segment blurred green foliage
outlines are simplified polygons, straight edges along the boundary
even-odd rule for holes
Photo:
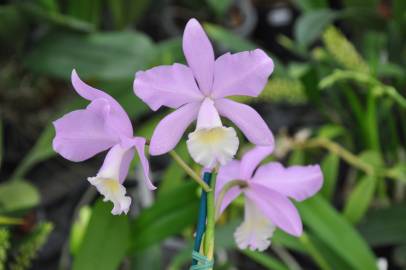
[[[381,247],[390,247],[387,257],[391,266],[406,267],[405,210],[406,154],[405,90],[406,82],[406,5],[404,0],[394,0],[390,6],[386,1],[368,0],[342,0],[340,9],[332,9],[329,0],[290,1],[300,13],[292,28],[292,36],[285,33],[278,36],[275,41],[287,53],[294,55],[287,60],[275,56],[261,34],[251,33],[251,39],[240,35],[226,21],[232,12],[234,0],[202,1],[179,1],[178,5],[190,15],[197,6],[210,22],[204,22],[204,27],[218,51],[237,52],[262,47],[273,57],[276,69],[262,93],[257,99],[239,97],[234,99],[264,107],[283,105],[285,110],[305,107],[318,116],[312,123],[297,121],[304,126],[290,127],[288,134],[274,130],[283,144],[280,158],[295,164],[320,163],[324,174],[324,185],[319,195],[297,205],[305,226],[305,234],[300,238],[294,238],[280,231],[276,231],[270,252],[260,253],[245,250],[239,253],[267,269],[293,269],[302,263],[305,269],[376,269]],[[52,230],[52,224],[40,223],[20,242],[14,240],[12,227],[25,222],[24,215],[41,204],[39,191],[31,184],[30,171],[36,166],[54,157],[51,143],[54,133],[51,121],[68,111],[85,106],[85,102],[71,93],[67,99],[65,92],[72,92],[68,81],[71,70],[75,67],[84,79],[111,94],[120,102],[135,122],[137,134],[149,137],[163,113],[150,117],[149,110],[132,92],[132,82],[135,72],[157,65],[184,62],[180,35],[156,41],[160,31],[156,26],[144,27],[152,8],[166,14],[168,7],[164,1],[91,0],[79,1],[36,0],[32,1],[8,1],[0,6],[0,54],[6,60],[1,60],[0,75],[10,61],[19,72],[65,86],[54,92],[64,97],[63,104],[57,106],[38,139],[9,177],[0,183],[0,268],[27,269]],[[159,182],[159,188],[151,205],[128,217],[115,217],[110,214],[111,205],[98,201],[85,210],[71,229],[70,250],[73,269],[126,269],[162,269],[164,257],[171,270],[180,269],[190,261],[190,249],[197,210],[198,188],[174,162],[170,160],[166,167],[160,164],[156,178]],[[236,250],[232,234],[241,214],[241,203],[237,200],[219,222],[217,249],[232,252]],[[4,169],[4,129],[5,117],[0,113],[0,168]],[[173,249],[174,256],[166,259],[167,239],[181,239],[182,247]],[[218,270],[238,266],[238,260],[219,261]],[[190,162],[185,145],[181,143],[176,150],[186,162]],[[304,127],[312,132],[304,137],[300,132]]]

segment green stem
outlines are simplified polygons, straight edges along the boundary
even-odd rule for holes
[[[174,159],[183,170],[194,180],[205,190],[203,191],[210,192],[211,190],[210,188],[193,169],[189,167],[185,161],[173,150],[169,152],[170,156]]]
[[[8,217],[4,216],[0,216],[0,225],[21,225],[23,222],[23,220],[21,219]]]
[[[224,185],[224,186],[220,192],[217,199],[216,206],[216,210],[215,214],[216,218],[218,218],[220,214],[221,205],[225,195],[230,189],[237,186],[242,188],[247,186],[247,184],[245,181],[241,180],[233,180]]]
[[[395,168],[385,168],[377,170],[374,166],[364,161],[340,145],[330,140],[323,138],[315,138],[317,139],[312,139],[302,142],[296,142],[293,144],[293,148],[301,149],[308,148],[323,148],[334,154],[335,154],[351,165],[355,168],[362,170],[365,174],[375,176],[386,177],[395,180],[399,179],[399,174]]]
[[[204,253],[206,257],[210,260],[213,260],[214,250],[215,227],[215,218],[216,220],[215,213],[215,194],[216,177],[213,177],[210,184],[211,190],[208,194],[207,197],[207,220],[206,231],[204,241]]]

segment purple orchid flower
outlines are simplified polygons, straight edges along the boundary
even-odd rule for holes
[[[285,168],[279,163],[275,162],[271,162],[256,168],[261,161],[272,152],[272,147],[256,147],[244,155],[241,161],[235,160],[220,168],[217,178],[216,189],[216,199],[219,200],[219,195],[223,187],[232,180],[241,180],[246,183],[246,187],[241,188],[237,186],[231,188],[224,196],[218,214],[219,216],[233,200],[243,193],[245,197],[245,215],[243,223],[238,227],[234,235],[239,248],[263,251],[271,244],[270,239],[276,227],[278,227],[291,235],[298,236],[302,235],[302,223],[298,211],[288,197],[298,201],[302,201],[314,195],[321,188],[323,181],[322,173],[318,165],[301,166],[293,166]]]
[[[157,126],[152,136],[149,150],[151,155],[160,155],[168,152],[176,146],[188,126],[197,119],[196,130],[190,134],[187,142],[188,150],[195,161],[209,168],[213,167],[219,163],[223,165],[234,157],[239,143],[234,129],[230,127],[223,127],[220,115],[227,118],[236,124],[253,144],[274,146],[274,139],[272,133],[262,118],[255,110],[248,106],[225,98],[232,95],[258,96],[263,89],[274,67],[272,60],[260,49],[232,54],[226,53],[215,60],[212,46],[204,30],[196,19],[190,19],[186,26],[183,37],[183,51],[189,66],[176,63],[169,66],[158,66],[146,71],[141,71],[136,73],[134,84],[134,93],[154,110],[158,110],[162,105],[176,110],[165,117]]]
[[[122,184],[127,176],[130,164],[136,150],[139,156],[144,173],[147,185],[151,189],[156,189],[149,177],[149,163],[145,156],[144,149],[146,142],[145,138],[133,136],[133,129],[129,117],[117,101],[103,91],[94,88],[86,84],[80,79],[75,70],[73,69],[71,79],[74,88],[79,95],[91,102],[85,109],[73,111],[65,115],[53,123],[56,131],[55,137],[53,141],[53,149],[65,158],[71,161],[78,162],[86,160],[103,151],[110,149],[101,168],[95,177],[89,177],[88,180],[104,197],[105,201],[110,200],[114,205],[112,214],[119,214],[128,212],[131,202],[131,197],[125,196],[126,190]]]

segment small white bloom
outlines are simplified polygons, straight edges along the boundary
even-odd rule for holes
[[[100,193],[104,196],[104,201],[111,201],[114,206],[111,213],[115,215],[118,215],[123,213],[127,214],[129,210],[131,202],[131,198],[129,196],[125,196],[126,194],[126,190],[124,186],[120,183],[120,169],[122,165],[123,158],[128,150],[124,149],[119,145],[115,145],[109,152],[102,167],[98,173],[95,177],[89,177],[88,180],[91,184],[95,186]]]
[[[270,246],[271,242],[271,238],[274,232],[276,227],[269,221],[255,205],[252,201],[246,198],[245,205],[244,221],[235,231],[234,235],[237,245],[241,249],[246,249],[262,251],[266,250]]]
[[[381,257],[379,258],[378,258],[377,262],[377,266],[379,270],[387,270],[388,268],[388,262],[386,258]]]

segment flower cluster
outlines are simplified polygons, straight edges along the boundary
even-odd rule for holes
[[[219,215],[242,192],[245,196],[245,220],[235,233],[236,240],[239,247],[263,250],[269,246],[271,237],[276,226],[297,237],[302,231],[302,225],[298,212],[288,197],[300,201],[311,196],[321,188],[322,176],[318,165],[305,167],[297,166],[285,168],[278,163],[269,163],[256,169],[261,160],[270,155],[274,147],[274,138],[266,123],[254,109],[247,105],[231,100],[227,97],[243,95],[255,97],[260,94],[273,70],[274,66],[270,57],[260,49],[232,54],[227,53],[215,59],[213,48],[205,32],[197,20],[191,19],[186,25],[183,37],[183,51],[188,65],[178,64],[157,67],[135,73],[134,93],[154,111],[164,106],[175,110],[162,119],[155,129],[149,144],[149,152],[152,156],[165,154],[175,148],[188,127],[196,120],[195,130],[188,134],[187,148],[194,161],[200,164],[207,170],[219,169],[217,184],[214,190],[220,205]],[[108,150],[104,163],[96,175],[87,179],[103,196],[114,204],[113,214],[128,213],[132,199],[127,194],[123,183],[127,176],[130,164],[136,151],[140,159],[148,189],[156,189],[149,177],[149,164],[144,151],[147,139],[140,137],[134,137],[132,125],[128,116],[116,100],[107,94],[84,83],[73,69],[72,76],[72,84],[77,93],[91,103],[84,109],[71,112],[54,122],[56,133],[53,143],[54,150],[67,159],[77,162],[86,160],[101,152]],[[242,157],[241,161],[233,160],[240,145],[236,130],[232,127],[224,126],[221,117],[225,117],[237,126],[249,141],[257,146]],[[233,180],[243,182],[244,186],[235,186],[225,191],[224,196],[218,196],[225,186]]]

